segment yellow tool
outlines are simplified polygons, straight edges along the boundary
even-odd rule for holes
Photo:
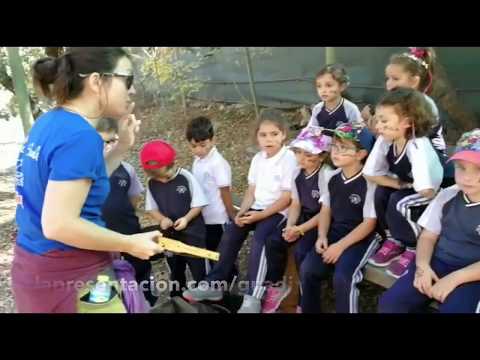
[[[220,254],[216,252],[193,246],[187,245],[179,241],[164,237],[156,236],[156,242],[164,247],[166,251],[169,251],[174,253],[179,254],[194,256],[208,259],[218,261]]]

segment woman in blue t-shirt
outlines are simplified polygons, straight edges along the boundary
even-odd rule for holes
[[[71,48],[60,58],[42,58],[33,65],[33,76],[34,84],[41,94],[56,101],[57,107],[38,118],[28,135],[17,162],[16,185],[18,235],[12,269],[12,287],[18,312],[73,312],[90,311],[80,297],[89,282],[96,279],[98,273],[112,273],[113,252],[124,252],[146,260],[163,249],[152,240],[161,233],[157,231],[141,234],[125,235],[106,229],[101,216],[101,208],[109,192],[108,174],[117,167],[127,150],[133,145],[135,128],[140,124],[131,113],[134,106],[129,97],[134,94],[132,64],[129,54],[121,48]],[[120,139],[115,148],[103,159],[104,142],[94,128],[101,117],[110,117],[119,120]]]

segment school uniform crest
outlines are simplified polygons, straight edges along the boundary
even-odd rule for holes
[[[476,229],[477,234],[480,235],[480,225],[478,225]]]
[[[359,204],[361,201],[361,197],[359,195],[355,194],[351,194],[349,197],[351,203],[355,205]]]
[[[187,187],[183,185],[178,185],[176,189],[177,193],[182,194],[186,193],[187,191]]]
[[[122,179],[118,181],[118,185],[121,187],[126,187],[128,183],[127,180],[123,179]]]
[[[315,198],[320,198],[320,194],[319,190],[312,190],[311,193],[312,198],[317,199]]]

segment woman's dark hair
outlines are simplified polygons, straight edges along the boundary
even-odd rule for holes
[[[124,57],[131,59],[127,51],[119,47],[73,47],[68,49],[63,55],[57,58],[47,57],[38,60],[32,65],[33,81],[34,85],[40,93],[48,98],[53,99],[59,104],[77,97],[83,90],[83,84],[84,78],[78,74],[89,74],[94,72],[103,73],[111,73],[115,68],[119,60]]]

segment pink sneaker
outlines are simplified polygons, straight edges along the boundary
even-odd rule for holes
[[[376,253],[376,254],[371,257],[368,261],[369,264],[379,267],[386,267],[401,254],[404,250],[404,248],[396,242],[387,238],[380,249]]]
[[[386,273],[398,279],[408,273],[408,268],[413,260],[414,261],[416,256],[415,249],[408,249],[403,252],[399,258],[391,263],[387,268]]]
[[[275,313],[281,303],[286,297],[290,293],[291,289],[290,287],[280,286],[278,287],[268,286],[266,290],[266,294],[263,302],[262,309],[262,313]]]

